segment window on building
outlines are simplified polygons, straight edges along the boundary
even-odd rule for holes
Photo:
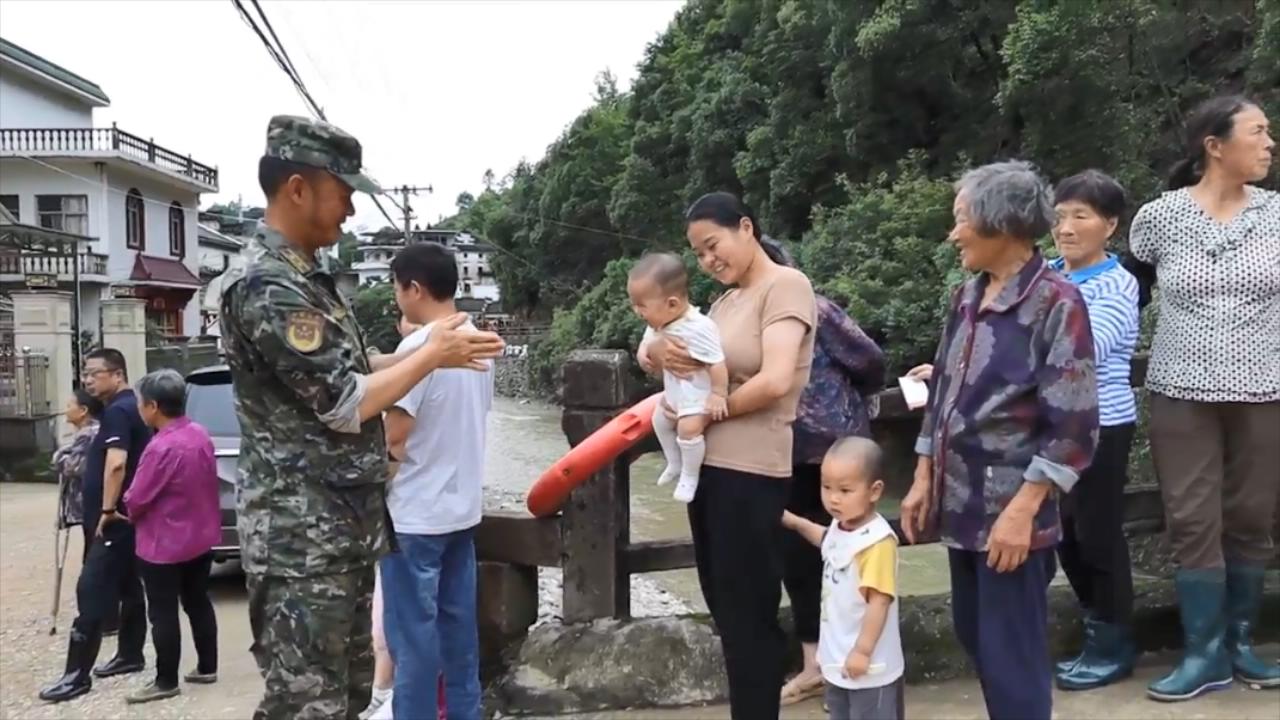
[[[165,337],[172,337],[181,335],[180,310],[148,308],[146,312],[147,324],[156,332]]]
[[[169,250],[171,255],[180,259],[185,257],[185,214],[182,205],[176,201],[170,204],[169,213]]]
[[[129,190],[126,197],[125,206],[126,230],[126,248],[133,250],[145,250],[145,202],[140,192],[135,188]]]
[[[88,235],[88,207],[86,195],[36,195],[38,220],[41,227],[81,235]]]
[[[19,197],[16,195],[0,195],[0,204],[5,208],[15,221],[20,222],[19,211]]]

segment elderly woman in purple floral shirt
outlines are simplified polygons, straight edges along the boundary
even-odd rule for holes
[[[826,527],[832,521],[821,501],[820,469],[823,457],[837,439],[848,436],[870,437],[870,419],[864,398],[882,389],[885,368],[883,351],[838,304],[825,297],[816,295],[817,330],[809,381],[801,395],[793,428],[793,473],[787,510]],[[816,657],[820,617],[822,560],[820,550],[796,533],[784,535],[784,584],[791,602],[796,634],[802,645],[803,669],[782,688],[781,703],[785,706],[822,693],[825,684]]]
[[[901,506],[903,532],[911,542],[935,533],[950,552],[953,622],[959,639],[977,667],[989,716],[994,720],[1050,720],[1052,703],[1051,672],[1047,642],[1047,586],[1056,571],[1054,549],[1061,536],[1056,494],[1068,492],[1091,462],[1100,429],[1093,343],[1087,308],[1079,290],[1064,276],[1047,266],[1034,241],[1049,232],[1055,215],[1051,190],[1028,163],[1005,161],[968,172],[957,185],[951,241],[959,248],[963,267],[978,274],[956,291],[935,360],[928,405],[916,448],[919,458],[914,484]]]

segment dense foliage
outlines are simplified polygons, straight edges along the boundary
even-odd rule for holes
[[[886,345],[896,369],[929,358],[947,284],[961,277],[943,241],[949,223],[950,183],[966,166],[999,158],[1032,159],[1053,179],[1094,166],[1119,176],[1138,202],[1152,197],[1180,150],[1180,121],[1193,104],[1215,92],[1248,91],[1280,118],[1280,0],[989,0],[692,0],[649,48],[630,93],[619,93],[610,77],[602,76],[595,100],[533,166],[523,162],[499,182],[487,174],[484,192],[466,196],[450,225],[470,229],[499,246],[494,265],[508,308],[531,317],[554,318],[554,333],[535,353],[535,364],[546,378],[566,350],[579,346],[632,347],[639,329],[626,308],[623,278],[630,259],[651,248],[683,248],[681,210],[700,193],[721,188],[743,194],[771,235],[799,243],[801,264],[818,286],[839,297],[866,328]]]
[[[358,323],[365,334],[365,342],[383,352],[394,352],[401,338],[398,333],[397,324],[400,314],[395,302],[394,286],[388,282],[373,284],[360,288],[352,300],[352,307]]]

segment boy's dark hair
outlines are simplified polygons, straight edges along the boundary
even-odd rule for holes
[[[100,348],[89,353],[85,356],[85,360],[96,359],[101,359],[108,370],[121,372],[124,379],[128,381],[127,363],[123,355],[119,350],[112,348]]]
[[[1080,202],[1090,207],[1099,215],[1108,219],[1119,219],[1124,213],[1126,205],[1126,194],[1124,188],[1115,179],[1097,169],[1090,169],[1061,180],[1054,190],[1055,204],[1071,201]]]
[[[863,469],[863,478],[870,482],[881,479],[883,460],[883,452],[877,443],[870,439],[858,436],[849,436],[841,438],[835,442],[827,452],[827,457],[832,457],[844,462],[855,463]]]
[[[458,284],[458,272],[456,262],[452,252],[439,244],[426,242],[407,246],[399,251],[392,260],[390,266],[394,281],[407,290],[415,281],[436,301],[444,301],[454,298]]]
[[[669,295],[685,295],[688,291],[688,276],[683,260],[676,254],[662,252],[646,254],[638,260],[629,273],[629,280],[651,279],[662,292]]]
[[[310,181],[314,181],[327,170],[274,157],[263,156],[259,161],[258,178],[260,186],[267,200],[271,200],[292,175],[299,175]]]

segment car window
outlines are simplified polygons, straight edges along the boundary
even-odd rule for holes
[[[240,435],[240,429],[235,411],[232,385],[228,382],[207,385],[188,383],[187,416],[204,427],[212,436],[227,436],[236,437]]]

